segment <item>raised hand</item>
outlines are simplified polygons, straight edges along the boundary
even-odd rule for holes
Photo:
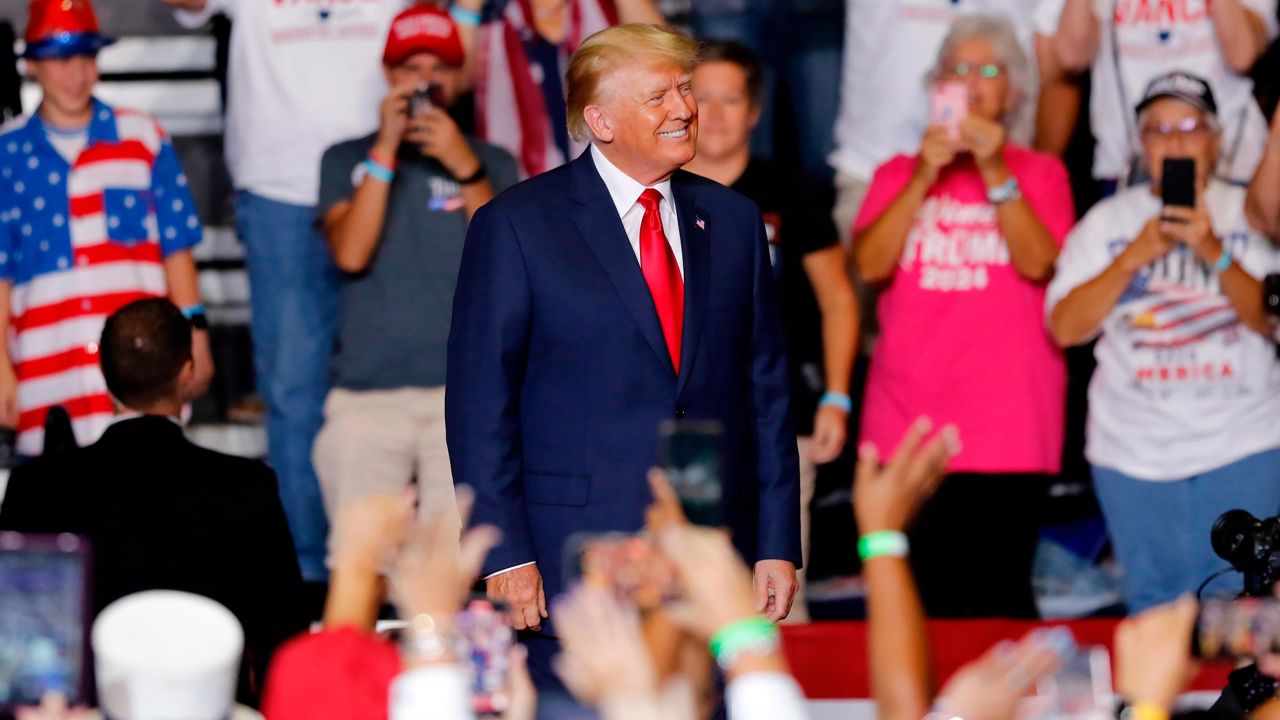
[[[925,438],[933,426],[929,419],[922,417],[915,421],[904,436],[890,461],[881,467],[879,451],[873,444],[865,443],[859,448],[859,458],[855,474],[853,501],[859,532],[864,535],[880,531],[904,531],[914,519],[923,504],[934,493],[944,477],[947,463],[960,451],[960,437],[955,426],[948,425],[926,443]]]

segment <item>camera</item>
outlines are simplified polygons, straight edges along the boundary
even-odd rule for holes
[[[1271,597],[1273,585],[1280,580],[1280,519],[1276,517],[1260,520],[1245,510],[1235,509],[1222,514],[1215,522],[1210,535],[1212,547],[1217,555],[1225,560],[1244,575],[1244,595],[1257,597]]]
[[[1263,286],[1263,304],[1267,313],[1275,317],[1280,317],[1280,274],[1270,274],[1264,277]]]
[[[431,107],[444,107],[443,87],[437,84],[428,83],[415,89],[410,98],[409,115],[414,116],[419,114],[424,110]]]
[[[1245,510],[1235,509],[1222,514],[1215,522],[1210,535],[1211,546],[1217,555],[1228,562],[1244,576],[1243,595],[1255,598],[1271,598],[1273,585],[1280,579],[1280,518],[1274,517],[1260,520]],[[1274,679],[1261,673],[1255,663],[1234,670],[1229,677],[1229,686],[1224,696],[1232,696],[1246,714],[1276,696],[1277,684]],[[1267,288],[1268,292],[1275,290],[1275,281],[1280,281],[1280,276],[1270,276]],[[1276,313],[1275,306],[1268,304],[1269,311]],[[1202,626],[1203,615],[1197,622],[1198,627]]]

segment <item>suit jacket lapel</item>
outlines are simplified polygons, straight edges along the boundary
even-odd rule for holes
[[[573,221],[599,261],[657,358],[670,373],[675,373],[648,287],[609,193],[595,167],[591,154],[587,151],[571,164],[571,195],[578,205],[573,215]]]
[[[682,250],[684,261],[684,319],[681,352],[681,365],[678,379],[677,398],[682,391],[691,373],[696,356],[708,307],[710,278],[710,234],[707,224],[709,220],[707,213],[698,207],[691,187],[678,171],[672,182],[680,227]]]

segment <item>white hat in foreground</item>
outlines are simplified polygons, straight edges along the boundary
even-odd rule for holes
[[[242,629],[230,611],[208,598],[179,591],[147,591],[128,596],[109,605],[96,619],[92,631],[92,645],[95,657],[97,687],[101,708],[107,716],[120,720],[217,720],[230,716],[244,641]]]

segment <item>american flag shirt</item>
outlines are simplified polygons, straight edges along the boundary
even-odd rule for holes
[[[94,443],[112,420],[113,407],[98,362],[98,343],[106,317],[132,300],[168,294],[163,259],[198,244],[203,232],[173,146],[155,120],[141,113],[112,108],[95,99],[85,146],[71,164],[49,142],[47,129],[37,113],[14,121],[0,133],[0,279],[11,282],[9,350],[18,380],[18,452],[36,456],[42,451],[44,417],[50,408],[61,404],[71,415],[78,444]]]

